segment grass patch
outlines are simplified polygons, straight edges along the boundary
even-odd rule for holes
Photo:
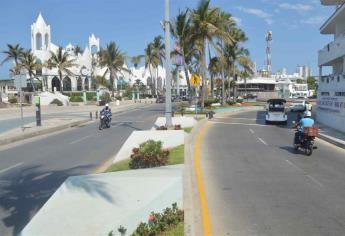
[[[129,165],[130,159],[126,160],[124,160],[113,164],[104,172],[115,172],[120,171],[129,170]]]
[[[183,128],[184,131],[188,133],[192,133],[191,132],[193,128],[194,127],[186,127],[188,128]]]
[[[184,224],[185,223],[181,222],[180,223],[171,229],[161,234],[160,236],[183,236],[184,234]]]
[[[170,151],[169,155],[169,158],[168,165],[172,165],[183,164],[184,162],[184,145],[181,145],[176,147],[168,150]],[[129,167],[129,165],[130,159],[126,160],[124,160],[113,164],[104,172],[115,172],[119,171],[130,170]]]
[[[184,145],[181,145],[174,148],[170,149],[168,165],[184,164]]]

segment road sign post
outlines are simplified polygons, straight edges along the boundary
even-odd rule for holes
[[[197,110],[198,100],[197,93],[197,89],[201,82],[201,77],[199,75],[195,74],[193,74],[190,80],[190,84],[191,83],[194,88],[195,86],[195,118],[197,118]]]
[[[22,102],[23,104],[22,95],[22,88],[25,88],[26,86],[26,75],[22,73],[14,76],[14,82],[15,86],[17,89],[19,93],[20,98],[20,102],[21,118],[21,126],[23,132],[24,130],[23,111],[23,109]]]
[[[40,98],[39,96],[34,96],[34,103],[36,107],[36,126],[41,126],[41,113]]]

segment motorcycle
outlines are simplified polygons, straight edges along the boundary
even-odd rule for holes
[[[301,138],[300,139],[299,143],[296,144],[294,140],[294,147],[295,151],[299,151],[297,150],[301,149],[304,151],[305,155],[310,156],[312,155],[314,149],[316,149],[316,147],[314,147],[315,140],[318,134],[318,128],[314,127],[306,127],[308,128],[304,128],[304,132]],[[295,125],[296,130],[298,133],[298,125]],[[295,122],[292,123],[295,124]]]
[[[99,130],[105,129],[106,128],[110,128],[111,120],[111,118],[109,112],[101,111],[100,114],[100,119]]]

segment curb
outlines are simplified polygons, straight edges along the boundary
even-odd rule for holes
[[[345,149],[345,142],[339,139],[323,134],[320,133],[318,137],[319,138],[322,140],[323,140],[340,148],[341,148]]]
[[[58,126],[45,129],[29,133],[15,136],[10,138],[1,139],[0,142],[0,146],[8,144],[15,142],[20,141],[31,138],[50,133],[73,127],[81,125],[90,121],[92,120],[79,120],[81,121],[77,121],[70,123]]]

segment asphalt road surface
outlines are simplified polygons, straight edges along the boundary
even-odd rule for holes
[[[345,235],[345,151],[318,139],[315,145],[319,148],[309,157],[300,152],[296,154],[292,146],[294,130],[285,126],[265,125],[265,111],[253,111],[213,119],[204,139],[202,151],[201,162],[213,232],[215,236],[228,235],[240,236],[261,235],[269,236],[286,235],[296,236],[303,235]],[[289,125],[296,115],[289,113]]]
[[[164,104],[162,105],[149,105],[143,108],[139,108],[118,114],[113,114],[112,128],[100,131],[98,129],[98,123],[93,123],[32,141],[33,142],[26,142],[20,145],[6,148],[0,148],[0,236],[17,235],[67,177],[75,175],[81,175],[95,172],[98,167],[115,155],[132,131],[137,130],[143,130],[151,128],[157,117],[162,115],[164,110]]]

